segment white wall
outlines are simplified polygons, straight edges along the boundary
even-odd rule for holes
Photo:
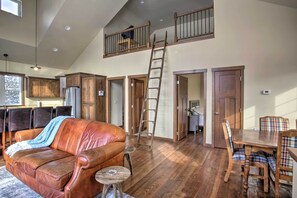
[[[206,110],[207,114],[206,121],[206,143],[212,143],[212,68],[245,65],[244,78],[244,128],[258,128],[258,117],[265,115],[278,115],[290,118],[291,127],[295,127],[294,121],[297,116],[297,41],[296,37],[297,33],[297,10],[291,8],[256,0],[227,0],[223,1],[214,0],[215,30],[215,38],[201,41],[169,46],[166,51],[166,58],[161,91],[159,112],[156,132],[156,136],[172,138],[173,130],[173,72],[197,69],[207,69],[207,93]],[[101,31],[74,63],[69,72],[81,71],[104,75],[111,77],[146,73],[149,63],[150,54],[149,50],[103,59],[103,31]],[[271,89],[273,94],[266,96],[260,95],[261,89]],[[126,115],[126,127],[129,119]]]
[[[33,67],[34,65],[25,64],[8,61],[7,62],[7,72],[25,74],[25,76],[43,77],[46,78],[53,78],[56,76],[62,75],[66,73],[66,70],[57,69],[45,67],[42,67],[42,69],[37,71],[32,70],[30,67]],[[55,99],[35,98],[29,98],[25,97],[25,106],[36,106],[38,100],[42,102],[42,106],[54,106],[63,105],[63,99]],[[0,71],[5,72],[6,70],[6,62],[1,60],[0,61]]]

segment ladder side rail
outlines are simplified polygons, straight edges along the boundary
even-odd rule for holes
[[[153,43],[151,53],[150,62],[148,72],[146,87],[144,96],[144,100],[143,100],[141,113],[139,125],[138,132],[138,137],[137,144],[139,144],[141,133],[141,131],[143,127],[144,121],[143,123],[144,116],[144,112],[145,106],[147,102],[149,82],[149,80],[151,69],[153,53],[155,46],[155,42],[156,36],[154,33]]]
[[[152,147],[155,131],[156,126],[156,122],[158,113],[159,100],[161,89],[161,85],[163,73],[165,54],[165,50],[167,43],[167,30],[165,34],[164,49],[162,57],[161,69],[160,74],[159,86],[158,86],[159,88],[157,96],[156,111],[154,119],[154,123],[153,130],[151,138],[151,143],[150,147]]]

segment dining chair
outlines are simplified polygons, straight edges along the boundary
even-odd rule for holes
[[[289,130],[289,120],[290,119],[279,116],[264,116],[259,118],[260,131],[284,131]]]
[[[283,131],[279,133],[278,140],[277,154],[275,159],[275,156],[270,156],[266,159],[268,159],[269,168],[273,174],[275,179],[274,183],[275,185],[275,193],[276,197],[279,197],[279,186],[280,180],[289,181],[287,182],[292,182],[293,172],[293,159],[291,158],[289,153],[287,149],[291,147],[292,148],[296,148],[297,146],[297,130],[295,129],[293,130]]]
[[[20,130],[31,129],[32,119],[32,108],[15,108],[11,109],[8,109],[8,124],[9,142],[10,146],[12,143],[13,138],[12,137],[12,133]],[[3,146],[5,147],[6,145],[4,144]],[[6,138],[5,136],[4,138]]]
[[[0,133],[2,136],[1,140],[2,139],[0,146],[0,149],[3,149],[4,142],[6,141],[4,137],[5,137],[5,133],[6,121],[6,111],[7,113],[6,109],[0,109]]]
[[[225,119],[222,124],[225,139],[227,147],[228,157],[228,167],[224,178],[224,182],[228,182],[230,174],[232,170],[233,165],[236,161],[240,162],[241,167],[243,167],[245,162],[245,150],[242,148],[237,148],[239,149],[234,148],[234,146],[232,138],[232,134],[229,122]],[[264,192],[268,192],[269,183],[268,176],[268,163],[267,159],[264,154],[265,153],[257,152],[252,152],[251,154],[250,161],[250,165],[251,167],[255,167],[260,170],[259,171],[259,175],[251,174],[248,175],[253,176],[264,180]],[[264,173],[261,176],[260,173]]]
[[[37,108],[33,108],[33,128],[42,128],[46,126],[51,120],[53,116],[53,107],[35,107]]]
[[[72,106],[57,106],[56,109],[56,117],[59,116],[71,116],[71,114]]]

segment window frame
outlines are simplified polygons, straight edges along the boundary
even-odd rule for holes
[[[22,78],[21,96],[21,98],[20,96],[21,100],[20,104],[14,105],[7,105],[3,104],[3,106],[7,107],[11,107],[24,106],[25,102],[25,74],[18,73],[8,72],[4,72],[0,71],[0,75],[5,75],[18,76]]]
[[[11,14],[18,17],[22,17],[22,0],[7,0],[5,1],[9,1],[12,2],[17,3],[18,7],[18,13],[16,16],[14,13],[4,10],[3,11],[2,5],[2,1],[4,1],[4,0],[0,0],[0,7],[1,11]]]

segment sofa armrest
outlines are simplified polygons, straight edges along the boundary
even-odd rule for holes
[[[44,128],[36,128],[38,129],[33,129],[25,130],[17,131],[15,134],[16,143],[17,142],[23,141],[25,140],[29,140],[33,139],[38,136],[43,129]]]
[[[124,151],[125,145],[125,143],[123,142],[114,142],[106,145],[85,151],[81,152],[78,156],[77,161],[77,165],[82,167],[83,168],[91,168],[97,165],[101,164],[109,159],[113,158],[115,156]]]

